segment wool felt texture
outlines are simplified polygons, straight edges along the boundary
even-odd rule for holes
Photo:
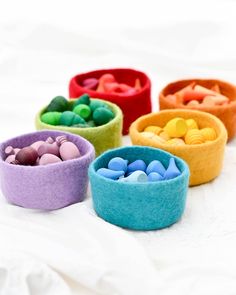
[[[88,93],[91,97],[100,98],[109,101],[118,105],[121,109],[123,111],[124,117],[123,134],[127,134],[131,123],[136,120],[140,116],[151,112],[151,81],[145,73],[136,70],[125,68],[117,68],[115,69],[109,69],[97,70],[77,75],[70,80],[69,87],[69,97],[76,98],[85,93]],[[84,79],[91,78],[95,78],[99,79],[102,75],[108,73],[113,75],[119,83],[125,83],[129,85],[133,86],[137,77],[140,81],[142,87],[140,91],[133,95],[129,95],[109,94],[86,89],[81,86]]]
[[[236,89],[235,85],[220,80],[206,79],[192,79],[190,80],[182,80],[168,84],[159,94],[159,100],[160,110],[177,108],[190,109],[204,111],[212,114],[218,117],[224,124],[227,130],[228,134],[228,141],[232,140],[236,134]],[[190,106],[184,105],[178,102],[177,103],[169,100],[166,96],[169,94],[173,94],[179,90],[190,84],[192,82],[196,82],[197,84],[210,89],[214,85],[218,84],[222,94],[229,98],[230,102],[229,104],[212,106],[213,107],[201,105],[197,106]]]
[[[13,204],[28,208],[47,210],[51,210],[61,208],[74,203],[84,200],[87,191],[88,181],[87,170],[94,157],[95,152],[93,146],[86,140],[79,136],[64,132],[47,130],[23,135],[8,140],[0,144],[0,170],[1,188],[4,195],[9,202]],[[75,159],[53,164],[42,166],[30,166],[14,165],[4,162],[6,156],[4,150],[8,145],[21,148],[39,140],[45,140],[50,136],[54,138],[61,135],[66,135],[69,140],[76,144],[81,153],[81,157]]]
[[[158,149],[148,147],[132,146],[114,149],[106,152],[90,164],[89,171],[89,176],[91,187],[93,202],[96,213],[105,220],[121,227],[137,230],[152,230],[166,227],[178,221],[181,217],[185,207],[189,177],[189,170],[187,164],[182,160],[168,153]],[[171,157],[174,157],[177,165],[181,172],[181,175],[173,179],[165,181],[142,183],[120,182],[105,178],[95,172],[100,168],[107,167],[108,163],[114,157],[121,157],[133,161],[139,159],[143,159],[147,164],[153,160],[161,160],[166,168]]]
[[[44,108],[37,113],[35,120],[36,129],[39,130],[45,129],[52,130],[59,130],[72,133],[77,134],[85,138],[92,143],[95,149],[96,155],[97,156],[109,149],[121,146],[122,138],[122,131],[123,117],[122,112],[118,106],[109,102],[101,100],[93,99],[96,101],[100,101],[108,105],[115,115],[115,118],[106,124],[100,126],[89,128],[85,128],[61,126],[55,126],[47,124],[41,121],[41,116],[44,112],[46,108]],[[73,100],[70,100],[69,104],[72,106],[73,104]]]
[[[177,109],[175,110],[166,110],[143,116],[136,120],[130,127],[130,135],[132,143],[135,145],[151,146],[165,150],[183,159],[188,163],[190,170],[190,186],[197,185],[209,182],[219,175],[222,169],[225,145],[227,140],[227,132],[224,125],[217,117],[205,112],[190,110]],[[216,140],[207,143],[192,145],[187,145],[181,146],[164,144],[142,136],[140,132],[144,131],[144,128],[150,125],[156,125],[161,127],[165,126],[167,122],[176,117],[181,117],[185,119],[194,119],[197,123],[200,129],[206,127],[210,127],[214,128],[217,134]]]

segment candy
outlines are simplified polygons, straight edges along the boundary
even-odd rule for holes
[[[151,125],[147,127],[144,129],[144,132],[151,132],[157,135],[159,135],[162,130],[163,129],[158,126],[153,126]]]
[[[193,129],[198,129],[198,127],[197,122],[193,119],[189,119],[185,120],[185,121],[187,125],[188,130]]]
[[[164,175],[164,179],[167,180],[174,178],[180,175],[181,173],[179,169],[177,168],[174,158],[170,158],[169,164],[167,169]]]
[[[127,169],[127,173],[133,172],[137,170],[140,170],[145,172],[146,170],[146,165],[144,161],[142,160],[137,160],[133,162],[128,165]]]
[[[62,114],[60,112],[56,112],[57,111],[53,112],[49,112],[42,114],[41,119],[41,121],[47,124],[52,125],[59,125],[61,116]]]
[[[212,128],[207,127],[209,128],[204,128],[200,130],[200,131],[203,136],[205,141],[212,141],[216,139],[217,137],[217,135],[214,129]]]
[[[110,179],[116,180],[120,177],[124,175],[124,171],[116,171],[105,168],[101,168],[97,170],[97,173],[100,175]]]
[[[118,171],[122,171],[126,172],[127,171],[127,167],[128,161],[123,159],[124,158],[116,157],[112,159],[111,159],[108,164],[108,168],[112,170]]]
[[[94,90],[97,88],[99,82],[98,79],[94,78],[88,78],[84,80],[83,79],[82,86],[87,89]]]
[[[76,106],[73,110],[74,113],[78,115],[82,118],[86,120],[87,119],[90,117],[91,111],[90,107],[88,105],[84,104],[80,104]]]
[[[148,181],[151,182],[159,181],[164,180],[163,176],[156,172],[151,172],[148,176]]]
[[[52,154],[58,156],[59,156],[59,148],[56,142],[52,143],[52,144],[44,142],[44,143],[40,145],[37,151],[38,151],[38,155],[41,156],[45,154]]]
[[[65,111],[68,107],[68,101],[62,96],[58,96],[54,98],[53,98],[46,109],[46,112],[61,112]]]
[[[77,107],[76,106],[80,104],[84,104],[89,105],[90,103],[90,96],[87,94],[83,94],[83,95],[79,97],[79,98],[75,100],[73,104],[73,108]]]
[[[60,136],[56,138],[56,141],[59,146],[59,152],[62,160],[69,160],[74,159],[80,157],[80,152],[78,148],[73,142],[67,141],[67,138],[64,136]]]
[[[16,155],[15,160],[20,163],[18,164],[25,165],[34,165],[38,157],[38,153],[36,151],[33,147],[29,146],[30,147],[25,147],[20,150]]]
[[[169,140],[165,143],[172,145],[180,146],[185,145],[185,143],[183,139],[179,138],[173,138]]]
[[[46,153],[44,154],[43,154],[41,158],[40,157],[38,165],[44,165],[56,163],[63,161],[60,158],[53,154]]]
[[[204,137],[201,132],[200,130],[196,129],[192,129],[188,131],[185,136],[185,143],[188,144],[192,145],[195,144],[200,144],[204,143]]]
[[[32,144],[31,143],[31,147],[33,147],[37,152],[39,148],[39,147],[46,142],[39,140],[41,141],[37,141]]]
[[[182,118],[174,118],[168,122],[164,128],[164,129],[168,134],[171,137],[181,137],[185,135],[187,131],[187,125],[184,119]]]
[[[157,160],[152,160],[154,161],[150,162],[146,169],[146,172],[149,176],[149,174],[154,172],[159,174],[163,176],[166,170],[162,163],[161,162]]]
[[[144,172],[140,170],[136,170],[127,177],[120,178],[119,181],[124,182],[147,182],[148,178],[145,172]]]
[[[103,125],[107,123],[114,118],[114,116],[113,112],[106,108],[102,107],[98,108],[93,112],[93,119],[96,125],[101,126],[99,125]]]

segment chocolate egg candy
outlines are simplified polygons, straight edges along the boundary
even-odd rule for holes
[[[53,154],[57,156],[59,156],[59,148],[56,142],[52,143],[52,144],[44,142],[43,144],[39,146],[38,151],[37,151],[39,156],[41,157],[44,154]]]
[[[111,179],[116,180],[120,177],[124,175],[124,171],[116,171],[105,168],[101,168],[97,170],[97,173],[102,176],[106,178],[107,178]]]
[[[15,153],[14,148],[11,146],[7,146],[4,151],[5,151],[5,154],[8,155],[14,155]]]
[[[127,173],[133,172],[137,170],[140,170],[145,172],[146,171],[146,167],[147,167],[144,161],[142,160],[137,160],[133,162],[128,165],[127,169]]]
[[[9,154],[5,160],[6,163],[12,163],[15,159],[15,154],[11,154],[10,156]]]
[[[94,78],[88,78],[84,80],[83,79],[82,86],[87,89],[94,90],[97,88],[99,82],[98,79]]]
[[[128,161],[123,159],[124,158],[118,157],[114,157],[116,158],[111,159],[108,164],[108,168],[112,170],[118,171],[122,171],[126,172],[127,171],[127,167]]]
[[[203,136],[205,141],[212,141],[216,139],[217,137],[217,135],[214,129],[209,127],[205,128],[204,128],[200,130],[200,131]]]
[[[46,112],[61,112],[65,111],[68,107],[68,101],[62,96],[56,96],[58,97],[54,97],[51,101],[46,109]]]
[[[30,146],[29,146],[21,149],[16,155],[15,160],[19,162],[22,165],[34,165],[38,157],[38,154],[34,148]]]
[[[118,181],[125,182],[147,182],[148,178],[145,172],[140,170],[137,170],[133,172],[127,177],[120,178]]]
[[[161,181],[164,180],[164,177],[160,174],[156,172],[151,172],[148,176],[148,181],[151,182]]]
[[[89,105],[92,112],[94,112],[97,108],[102,107],[108,108],[108,106],[104,103],[101,101],[95,100],[91,100]]]
[[[181,137],[185,135],[187,131],[188,130],[187,125],[184,119],[182,118],[174,118],[168,122],[164,128],[164,129],[170,137]]]
[[[73,110],[74,113],[78,115],[82,118],[86,120],[87,119],[90,117],[91,111],[89,106],[84,104],[80,104],[76,106]]]
[[[80,157],[80,152],[77,146],[72,142],[68,141],[65,141],[60,145],[59,149],[60,155],[62,160],[69,160],[74,159]]]
[[[99,125],[97,126],[103,125],[107,123],[114,118],[114,115],[112,111],[106,108],[102,107],[98,108],[93,112],[93,119],[96,125]]]
[[[204,137],[200,131],[201,130],[196,129],[193,129],[189,130],[186,134],[184,140],[185,138],[185,143],[190,145],[197,144],[201,144],[205,142]]]
[[[166,170],[162,163],[161,162],[157,160],[154,160],[150,162],[146,169],[146,172],[148,176],[151,173],[155,172],[163,176],[164,175]]]
[[[60,119],[62,115],[60,112],[49,112],[42,114],[41,119],[41,121],[45,123],[50,125],[54,125],[55,126],[60,124]]]
[[[45,143],[44,141],[37,141],[33,143],[29,146],[33,147],[37,152],[38,150],[38,149],[41,145]]]
[[[79,98],[75,100],[73,104],[73,108],[77,107],[76,106],[80,104],[84,104],[89,105],[90,103],[90,96],[87,94],[83,94],[83,95],[79,97]]]
[[[60,158],[53,154],[49,154],[45,153],[45,155],[44,153],[40,159],[38,164],[41,165],[46,165],[55,163],[62,162],[62,160]]]
[[[172,179],[180,175],[181,173],[177,166],[176,165],[174,158],[170,158],[169,164],[167,169],[164,175],[164,179],[167,180]]]

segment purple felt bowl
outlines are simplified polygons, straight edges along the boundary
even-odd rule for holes
[[[93,146],[85,139],[77,135],[69,133],[57,131],[51,131],[45,130],[19,136],[6,141],[0,144],[0,179],[2,192],[8,201],[13,204],[23,207],[35,209],[50,210],[61,208],[84,200],[87,191],[88,181],[88,167],[94,158],[95,154]],[[4,162],[6,156],[4,150],[9,145],[22,148],[29,145],[38,140],[45,140],[50,136],[54,138],[61,135],[66,135],[69,140],[76,144],[80,151],[82,156],[76,159],[66,161],[58,163],[41,166],[30,166],[14,165]]]

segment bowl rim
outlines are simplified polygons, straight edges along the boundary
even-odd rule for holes
[[[198,149],[196,148],[208,147],[213,146],[221,141],[225,138],[226,142],[227,140],[227,131],[223,123],[215,116],[209,113],[197,110],[183,109],[179,109],[175,108],[177,109],[167,109],[141,116],[137,120],[132,123],[130,127],[129,132],[131,139],[133,134],[136,138],[144,138],[141,134],[141,132],[139,132],[137,127],[144,119],[152,117],[153,118],[157,117],[161,114],[166,113],[172,113],[177,115],[174,117],[181,117],[181,113],[185,113],[190,115],[191,116],[189,117],[194,119],[194,115],[198,115],[204,117],[208,117],[215,121],[215,123],[219,126],[220,132],[220,133],[216,139],[207,143],[190,145],[168,145],[170,144],[156,142],[149,138],[145,137],[145,141],[150,143],[151,144],[155,143],[160,149],[163,148],[168,148],[171,154],[172,149],[180,151],[193,150],[191,151]]]
[[[105,152],[94,160],[89,166],[88,172],[89,176],[89,178],[94,177],[95,177],[101,180],[115,185],[122,186],[132,186],[143,187],[152,186],[153,188],[157,186],[162,186],[167,184],[171,184],[175,182],[180,180],[182,181],[187,177],[189,180],[190,173],[189,168],[187,164],[183,159],[163,150],[156,148],[147,146],[143,146],[134,145],[130,146],[125,146],[113,149],[111,149]],[[125,182],[117,181],[107,178],[96,173],[95,167],[94,167],[96,163],[100,161],[105,157],[110,156],[115,152],[125,150],[131,150],[134,149],[144,150],[148,149],[150,151],[157,151],[162,154],[164,154],[169,157],[171,158],[171,157],[178,161],[182,165],[184,169],[180,175],[172,179],[154,182]],[[90,181],[91,183],[91,178]]]
[[[39,122],[43,128],[50,128],[47,130],[58,130],[64,132],[65,129],[65,132],[73,132],[71,133],[78,131],[90,131],[92,130],[99,131],[117,122],[121,119],[122,119],[123,115],[122,111],[119,106],[115,104],[105,100],[96,98],[89,98],[93,100],[101,101],[115,109],[115,116],[112,120],[105,124],[99,126],[91,127],[80,128],[80,127],[65,126],[61,125],[52,125],[45,123],[41,120],[41,116],[44,112],[47,107],[48,106],[45,106],[38,111],[35,117],[35,122],[37,123]],[[75,100],[70,98],[69,101],[71,103]]]
[[[210,78],[206,79],[202,78],[193,78],[191,79],[182,79],[174,81],[169,83],[160,91],[159,96],[159,101],[162,100],[168,101],[173,107],[175,107],[183,109],[193,110],[204,111],[209,112],[214,110],[215,111],[225,109],[229,109],[235,106],[236,106],[236,100],[230,100],[230,103],[222,105],[206,106],[203,105],[199,106],[188,106],[180,103],[180,104],[174,103],[176,102],[171,102],[167,99],[167,95],[165,94],[164,93],[168,87],[183,82],[190,83],[196,81],[202,82],[201,81],[213,82],[213,81],[219,84],[226,84],[229,88],[234,88],[236,93],[236,88],[233,84],[223,80]]]
[[[76,87],[76,89],[80,89],[86,92],[92,96],[101,95],[108,98],[115,99],[119,97],[120,98],[130,98],[135,97],[148,90],[151,86],[151,82],[148,76],[143,72],[135,69],[129,68],[105,68],[103,69],[99,69],[78,74],[71,78],[70,82],[70,86],[73,82],[73,87]],[[133,94],[124,95],[117,93],[119,94],[108,94],[104,92],[100,92],[93,90],[89,90],[85,88],[81,85],[79,85],[77,81],[78,77],[83,76],[89,75],[95,73],[104,73],[118,72],[116,71],[125,72],[130,72],[137,75],[142,76],[146,79],[145,83],[142,87],[137,93]]]
[[[38,171],[48,169],[53,169],[53,171],[55,167],[61,168],[66,165],[74,165],[74,163],[87,161],[90,157],[94,158],[95,151],[93,145],[87,140],[81,136],[71,133],[58,130],[49,130],[43,129],[45,130],[41,130],[29,133],[22,134],[18,136],[13,137],[4,141],[0,143],[0,151],[2,148],[2,146],[6,145],[7,142],[21,138],[39,134],[50,133],[56,133],[63,135],[63,134],[68,135],[72,137],[78,137],[80,141],[82,141],[85,145],[86,143],[86,153],[80,157],[78,158],[68,160],[56,163],[53,163],[49,165],[28,166],[24,165],[13,165],[9,163],[5,162],[5,159],[4,161],[1,155],[0,156],[0,164],[4,166],[9,167],[12,169],[21,169],[27,170],[32,169],[36,171],[37,170]]]

